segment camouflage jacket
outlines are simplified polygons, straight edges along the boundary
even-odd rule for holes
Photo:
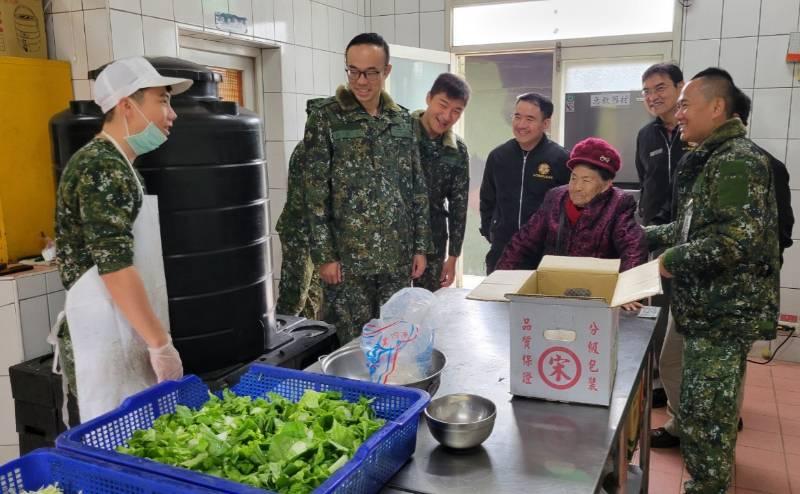
[[[664,254],[664,267],[674,275],[672,309],[679,331],[685,335],[740,339],[744,341],[775,338],[779,293],[779,257],[777,227],[777,212],[770,165],[764,154],[745,136],[746,130],[737,117],[719,127],[687,157],[676,176],[677,200],[677,215],[672,223],[646,228],[650,248],[669,247]]]
[[[57,260],[63,284],[68,290],[92,265],[97,265],[100,274],[107,274],[133,265],[133,224],[138,214],[142,201],[134,175],[125,159],[111,142],[101,138],[95,138],[73,155],[64,169],[57,192],[56,225]],[[140,182],[144,183],[140,175],[136,172]]]
[[[344,270],[362,275],[392,272],[399,268],[410,269],[413,255],[429,253],[430,249],[430,234],[427,190],[419,159],[419,148],[408,112],[393,102],[387,93],[382,94],[380,114],[374,118],[363,109],[350,91],[340,85],[334,97],[314,100],[309,103],[309,113],[305,129],[304,144],[307,165],[306,192],[310,233],[310,251],[315,266],[340,260]]]
[[[301,141],[295,147],[290,158],[288,170],[287,199],[276,225],[276,229],[283,244],[290,240],[296,245],[308,245],[308,230],[306,214],[305,179],[305,168],[303,142]]]
[[[449,238],[448,256],[459,256],[461,253],[466,225],[469,185],[469,157],[466,144],[451,130],[436,139],[431,140],[420,121],[424,110],[419,110],[411,114],[419,144],[421,165],[425,176],[429,194],[430,220],[431,231],[435,253],[439,257],[444,257],[446,244]]]

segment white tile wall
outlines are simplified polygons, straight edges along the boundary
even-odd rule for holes
[[[753,141],[780,161],[785,162],[786,154],[787,140],[779,138],[770,139],[758,138],[753,138]]]
[[[69,61],[71,64],[73,79],[87,79],[87,63],[86,44],[84,26],[83,12],[79,12],[59,13],[52,15],[53,23],[53,32],[55,55],[50,57],[60,60]]]
[[[73,98],[76,100],[88,100],[92,99],[90,85],[88,80],[84,80],[75,79],[73,82]]]
[[[283,87],[282,88],[283,91],[292,92],[296,91],[297,83],[296,73],[297,67],[296,50],[300,48],[294,45],[285,44],[281,46],[281,78]]]
[[[775,88],[773,89],[755,89],[753,96],[753,108],[750,126],[751,138],[779,138],[786,139],[789,121],[789,107],[788,103],[792,89],[786,88]]]
[[[343,11],[332,8],[328,10],[328,31],[329,35],[328,50],[334,52],[343,53],[345,47],[351,38],[344,39],[344,18],[345,14]]]
[[[174,20],[174,10],[172,1],[158,0],[141,0],[141,10],[142,14],[147,16],[156,17],[163,19]]]
[[[84,10],[104,8],[108,7],[108,0],[83,0],[82,4]],[[79,0],[73,0],[73,2],[77,4]]]
[[[685,41],[682,53],[682,66],[685,78],[689,79],[699,71],[711,66],[717,66],[719,62],[720,39],[709,39],[707,40]]]
[[[420,14],[416,13],[409,14],[395,15],[395,29],[396,27],[395,43],[406,46],[419,47],[420,45]]]
[[[272,231],[276,231],[275,226],[281,210],[282,211],[286,201],[286,189],[270,189],[269,194],[271,205],[272,216],[271,220],[272,222],[271,227]],[[275,251],[280,253],[280,248]]]
[[[313,94],[330,94],[331,90],[330,83],[331,78],[330,69],[330,56],[329,52],[318,50],[313,50]]]
[[[343,18],[343,37],[340,50],[343,53],[346,46],[350,40],[360,33],[358,26],[358,18],[356,14],[349,13],[345,12]],[[335,45],[333,49],[336,49]]]
[[[207,28],[216,29],[215,14],[217,12],[224,12],[228,11],[228,0],[202,0],[203,16],[203,25]]]
[[[793,68],[792,64],[787,64],[785,60],[789,37],[785,35],[779,35],[777,36],[763,36],[759,37],[758,48],[758,57],[756,71],[755,87],[765,88],[768,87],[792,87],[793,72]]]
[[[312,45],[315,49],[328,50],[331,48],[329,48],[328,7],[312,1],[311,16],[312,38]]]
[[[744,37],[740,38],[725,38],[721,40],[720,56],[719,65],[729,71],[736,85],[742,88],[752,88],[754,83],[756,60],[756,54],[758,39],[755,37]]]
[[[800,244],[800,220],[797,220],[798,216],[800,216],[800,193],[797,193],[797,187],[792,187],[793,191],[791,201],[793,211],[795,215],[796,220],[793,229],[792,235],[792,239],[795,240],[794,244]],[[798,306],[798,311],[800,311],[800,306]]]
[[[357,13],[358,9],[357,8],[358,0],[342,0],[342,9],[346,12],[355,13],[353,14]]]
[[[115,10],[110,10],[110,20],[111,24],[113,57],[115,59],[133,56],[139,56],[144,55],[142,16]]]
[[[93,70],[111,61],[112,61],[110,23],[109,16],[107,10],[89,10],[84,12],[84,18],[85,26],[88,63],[88,69]]]
[[[789,288],[800,288],[800,242],[795,242],[793,245],[784,251],[784,263],[781,272],[781,286]]]
[[[420,12],[439,11],[443,11],[445,7],[444,0],[420,0]]]
[[[253,14],[253,32],[256,37],[271,39],[275,39],[274,0],[258,0],[252,4]]]
[[[371,31],[379,34],[389,43],[395,43],[395,32],[394,15],[383,15],[385,16],[371,17],[370,20],[371,24],[370,29]]]
[[[284,141],[283,122],[283,112],[282,93],[265,93],[264,98],[265,113],[270,116],[265,121],[265,136],[268,141]]]
[[[684,27],[684,40],[693,40],[715,38],[719,38],[721,33],[723,0],[706,0],[694,2],[686,9],[686,17]]]
[[[312,49],[304,47],[298,46],[295,49],[296,73],[296,89],[298,93],[309,94],[314,94],[314,79],[313,58]]]
[[[317,96],[311,95],[298,94],[296,102],[296,119],[295,123],[296,127],[296,141],[304,137],[305,124],[307,119],[307,114],[306,110],[308,101],[315,98]]]
[[[395,0],[395,14],[415,13],[420,11],[420,0]],[[425,4],[425,0],[421,1]]]
[[[333,95],[338,87],[340,85],[345,83],[345,78],[344,67],[345,65],[343,53],[330,53],[329,56],[330,82],[330,93],[326,93],[324,96]]]
[[[163,56],[176,57],[178,45],[177,40],[177,32],[175,22],[153,17],[143,16],[142,20],[144,39],[145,56]]]
[[[294,43],[294,13],[292,0],[275,0],[274,10],[275,26],[275,40]]]
[[[282,89],[282,61],[281,48],[275,49],[266,49],[262,50],[262,64],[264,92],[280,92]]]
[[[228,10],[231,14],[246,18],[247,20],[247,34],[253,35],[254,30],[253,26],[254,16],[253,12],[254,8],[252,0],[228,0],[229,5]],[[256,4],[261,0],[256,0]]]
[[[203,25],[203,13],[202,4],[196,0],[173,0],[173,5],[174,17],[177,22],[194,25],[201,26]]]
[[[435,50],[446,50],[444,25],[445,21],[444,11],[438,11],[436,12],[428,12],[420,14],[420,47]]]
[[[794,118],[790,118],[789,139],[800,139],[800,88],[792,88],[791,98],[790,113]]]
[[[760,35],[783,34],[797,30],[798,16],[798,12],[800,12],[800,0],[762,0],[761,5],[760,30]]]
[[[287,93],[282,93],[283,123],[283,139],[288,140],[294,140],[299,139],[299,135],[297,123],[297,94]],[[276,211],[279,212],[282,208]]]
[[[780,293],[780,313],[790,313],[797,314],[800,307],[800,289],[781,288]]]
[[[371,12],[367,15],[373,16],[390,15],[395,13],[394,6],[394,0],[371,0]]]
[[[800,139],[789,139],[787,147],[787,158],[785,162],[790,176],[790,188],[796,190],[800,190]],[[800,210],[797,210],[795,214],[798,223],[800,223]],[[800,197],[800,192],[796,192],[795,195]]]
[[[141,4],[140,0],[109,0],[109,5],[111,9],[121,10],[134,13],[141,13]]]
[[[294,42],[299,45],[308,46],[312,46],[312,3],[308,0],[293,0],[294,22]]]
[[[270,184],[275,188],[286,188],[288,177],[288,162],[291,154],[286,154],[286,143],[290,141],[279,141],[273,142],[269,141],[266,146],[266,154]]]
[[[724,3],[722,25],[722,37],[754,36],[758,34],[760,10],[760,2],[752,0],[726,0]]]

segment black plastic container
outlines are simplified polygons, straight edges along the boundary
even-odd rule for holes
[[[191,89],[172,98],[172,105],[178,116],[167,142],[156,150],[137,159],[135,164],[144,177],[148,193],[158,195],[163,253],[169,299],[170,322],[173,340],[181,355],[186,373],[202,373],[253,360],[264,352],[269,324],[267,309],[267,284],[271,283],[267,271],[267,204],[263,132],[260,117],[234,103],[218,99],[219,75],[200,65],[174,58],[162,57],[148,59],[161,75],[193,79]],[[102,115],[94,102],[71,102],[70,109],[57,115],[50,121],[57,177],[71,155],[84,144],[101,128]],[[101,68],[88,74],[95,79]]]

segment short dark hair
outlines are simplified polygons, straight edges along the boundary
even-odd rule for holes
[[[463,101],[465,105],[468,103],[471,93],[471,89],[468,83],[461,77],[455,74],[449,73],[442,73],[435,80],[429,92],[430,96],[434,96],[441,93],[445,93],[448,98]]]
[[[726,114],[727,118],[733,117],[737,89],[729,72],[723,69],[716,67],[709,67],[699,72],[692,77],[692,80],[704,79],[702,89],[705,96],[708,100],[719,97],[724,100],[726,107]]]
[[[654,75],[660,74],[668,76],[672,81],[676,85],[684,81],[684,76],[680,67],[673,63],[659,63],[652,65],[646,69],[642,76],[642,82]]]
[[[141,88],[134,92],[129,97],[133,99],[138,103],[142,103],[144,99],[144,95],[147,88]],[[109,122],[113,119],[114,113],[116,106],[110,109],[109,111],[104,114],[103,119],[103,123]]]
[[[390,59],[389,45],[381,35],[376,33],[362,33],[355,36],[348,44],[345,51],[345,58],[347,53],[352,46],[359,45],[374,45],[382,48],[385,54],[385,63],[388,64]]]
[[[551,118],[554,108],[552,101],[550,99],[539,93],[533,92],[529,92],[518,95],[516,99],[515,105],[523,101],[537,105],[543,114],[544,118],[547,119]]]
[[[733,113],[737,115],[743,123],[745,125],[747,125],[752,106],[751,98],[740,89],[737,87],[734,92],[735,92],[733,107]]]

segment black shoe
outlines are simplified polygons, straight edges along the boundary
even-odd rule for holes
[[[651,429],[650,434],[650,446],[653,448],[673,448],[680,445],[680,441],[679,437],[673,435],[668,432],[662,427],[655,429]]]
[[[652,396],[652,408],[664,408],[667,404],[667,397],[665,392],[663,388],[657,388],[653,389]]]
[[[741,417],[740,416],[738,423],[738,431],[742,431],[743,429],[743,421]]]

